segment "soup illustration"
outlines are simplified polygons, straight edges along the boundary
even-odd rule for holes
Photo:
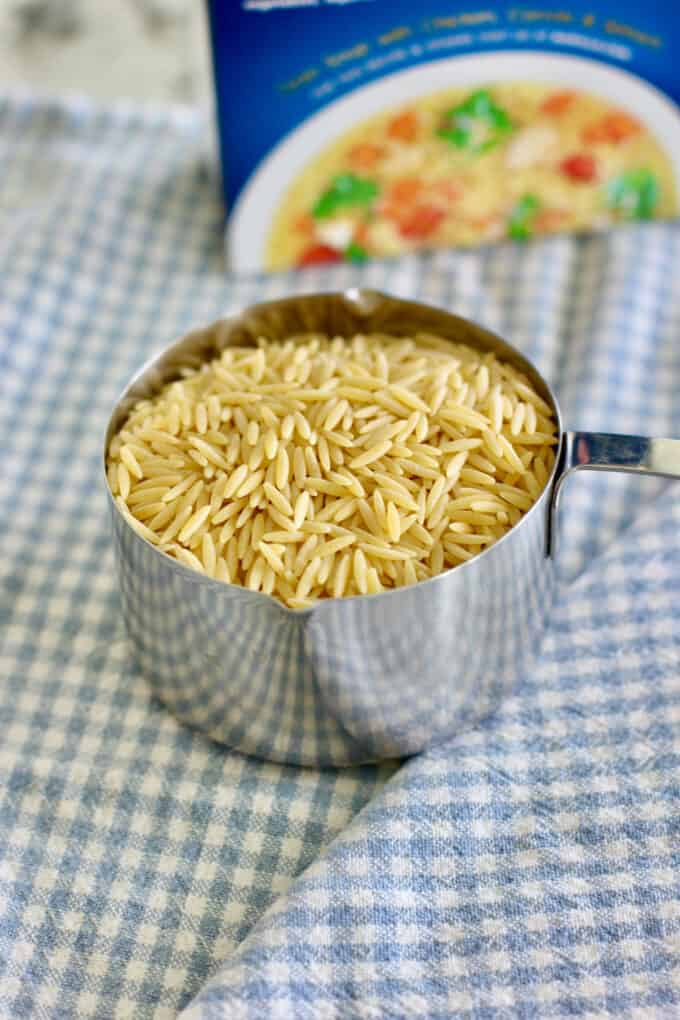
[[[661,143],[637,117],[586,91],[539,83],[512,82],[451,89],[420,98],[367,119],[315,155],[286,192],[275,215],[266,250],[267,268],[272,269],[399,255],[422,248],[474,245],[506,238],[520,240],[558,232],[593,230],[623,221],[663,219],[677,215],[675,174]]]

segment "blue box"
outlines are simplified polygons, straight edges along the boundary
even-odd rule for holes
[[[565,6],[481,5],[425,0],[419,5],[400,0],[208,0],[231,267],[238,271],[274,270],[315,263],[383,257],[430,247],[483,244],[510,238],[521,242],[546,233],[600,229],[622,222],[676,216],[680,189],[680,13],[671,0],[644,7],[629,0],[572,0]]]

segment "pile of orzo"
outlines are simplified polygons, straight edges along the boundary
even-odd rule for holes
[[[503,536],[533,504],[545,486],[553,467],[556,426],[551,408],[515,368],[486,353],[421,332],[408,339],[370,333],[346,339],[304,334],[279,343],[261,339],[256,347],[229,347],[212,361],[166,385],[157,396],[139,401],[108,449],[108,481],[119,508],[130,525],[157,548],[211,578],[276,596],[289,607],[305,608],[322,598],[375,593],[421,581],[468,560]]]

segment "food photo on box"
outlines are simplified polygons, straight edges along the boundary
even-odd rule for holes
[[[344,4],[256,2],[239,5],[209,3],[228,227],[228,256],[235,270],[266,270],[398,255],[429,247],[478,245],[508,238],[523,240],[551,233],[600,229],[620,223],[676,216],[680,158],[679,81],[672,54],[680,39],[680,23],[673,5],[664,1],[649,10],[627,1],[612,10],[580,0],[560,10],[508,5],[476,9],[460,4],[433,2],[414,8],[412,3],[356,0]],[[244,139],[245,110],[251,126]]]
[[[678,819],[680,815],[680,293],[678,17],[670,3],[531,8],[372,0],[104,0],[100,3],[0,0],[0,365],[2,564],[0,598],[0,1020],[443,1020],[672,1017],[680,1014]]]

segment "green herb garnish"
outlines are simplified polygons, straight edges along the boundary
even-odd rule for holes
[[[446,112],[437,134],[459,148],[475,154],[481,154],[496,146],[505,136],[512,132],[513,126],[511,119],[505,110],[496,104],[487,90],[476,90],[464,102]]]
[[[610,208],[622,214],[624,218],[634,220],[645,220],[652,219],[660,196],[660,190],[658,182],[655,176],[649,169],[637,169],[627,170],[608,182],[605,189],[605,201]]]
[[[318,219],[327,218],[346,207],[361,206],[368,206],[378,194],[379,188],[376,182],[367,178],[362,178],[350,172],[345,172],[334,177],[329,188],[320,196],[312,210],[313,216]]]
[[[355,242],[351,242],[344,251],[344,256],[346,260],[356,263],[361,263],[366,261],[369,257],[367,250],[362,246]]]
[[[540,201],[535,195],[528,193],[520,198],[511,212],[508,221],[507,231],[510,238],[517,240],[528,240],[533,234],[533,222],[540,207]]]

